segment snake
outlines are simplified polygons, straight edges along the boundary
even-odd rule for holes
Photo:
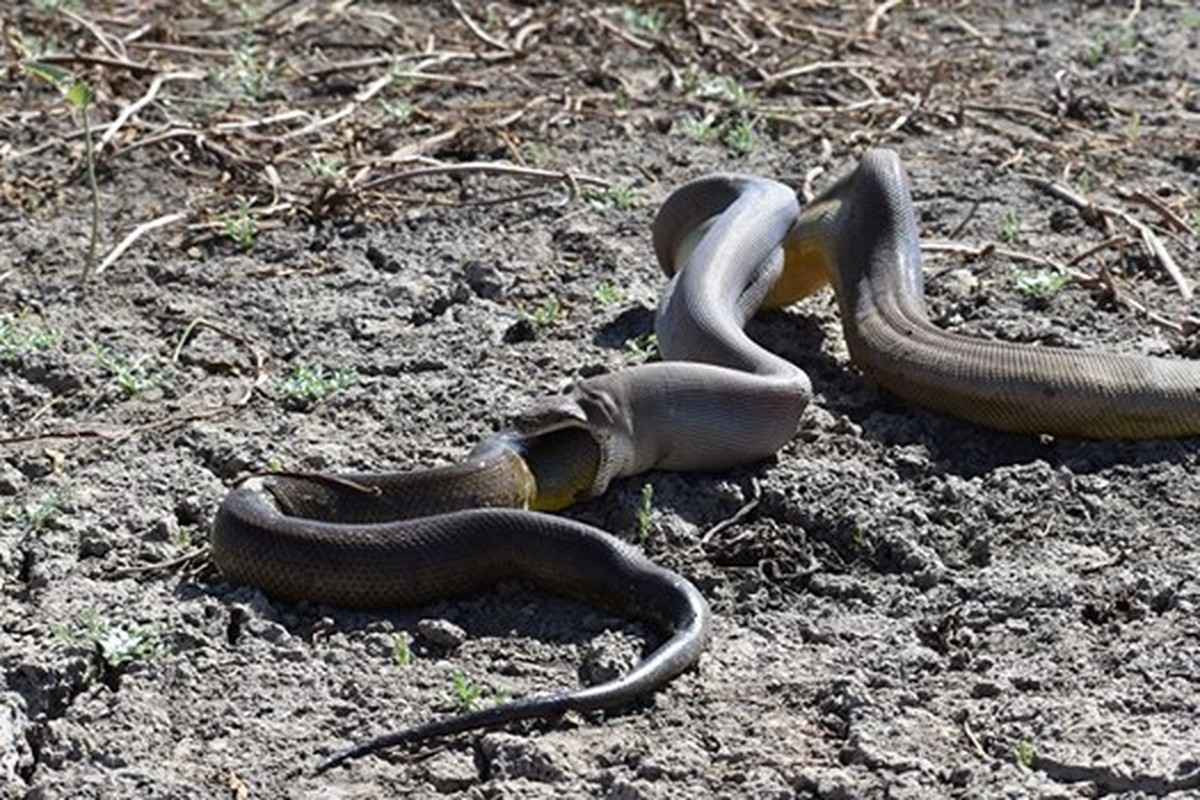
[[[851,360],[869,378],[907,402],[997,430],[1094,438],[1170,437],[1200,434],[1200,365],[1188,361],[982,340],[941,330],[928,319],[918,227],[908,178],[894,150],[868,150],[857,166],[803,208],[791,186],[771,179],[731,173],[703,176],[676,189],[660,207],[651,230],[655,256],[668,279],[654,319],[661,360],[575,381],[566,393],[541,398],[515,417],[510,428],[483,441],[458,465],[396,473],[258,475],[229,492],[217,512],[211,539],[212,559],[230,581],[259,586],[278,599],[364,608],[421,604],[513,578],[646,620],[661,629],[665,641],[627,674],[601,685],[542,695],[411,726],[364,742],[323,762],[321,770],[384,748],[529,719],[622,706],[651,693],[698,662],[711,631],[711,610],[696,586],[605,531],[550,513],[605,491],[613,480],[651,470],[718,471],[768,458],[793,438],[813,390],[801,368],[755,344],[743,327],[761,309],[785,307],[829,284],[836,297]]]

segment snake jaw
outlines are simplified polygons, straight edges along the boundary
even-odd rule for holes
[[[574,385],[568,394],[541,398],[513,420],[513,432],[522,442],[522,448],[526,461],[538,479],[538,494],[534,506],[540,510],[561,510],[583,497],[601,495],[614,478],[629,473],[633,462],[633,435],[626,422],[628,415],[620,410],[618,402],[599,384],[603,379],[588,379]]]

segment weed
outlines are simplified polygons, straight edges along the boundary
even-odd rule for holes
[[[1133,142],[1137,142],[1140,138],[1142,123],[1142,118],[1140,112],[1134,111],[1129,121],[1126,132],[1129,139]]]
[[[483,705],[482,686],[468,680],[461,671],[455,671],[452,677],[455,697],[458,707],[463,711],[476,711]]]
[[[222,220],[226,233],[238,248],[244,251],[249,250],[255,242],[258,232],[258,226],[250,212],[250,200],[243,196],[239,195],[236,200],[235,209],[222,215]]]
[[[707,117],[702,119],[688,115],[681,120],[681,128],[688,137],[695,141],[703,143],[710,143],[715,141],[720,137],[720,132],[715,126],[711,118]]]
[[[755,128],[755,121],[745,117],[735,125],[729,127],[725,130],[722,140],[728,150],[735,156],[745,156],[754,150],[758,143],[758,138]]]
[[[24,322],[27,315],[22,313],[15,316],[0,320],[0,362],[17,362],[32,353],[47,350],[57,342],[57,334],[28,328]]]
[[[402,669],[406,669],[411,666],[412,662],[411,642],[407,634],[403,632],[398,632],[393,634],[392,639],[392,659],[395,666]]]
[[[260,60],[259,56],[247,46],[233,52],[234,57],[231,64],[220,73],[219,77],[223,82],[230,81],[235,83],[240,94],[245,98],[251,100],[260,100],[273,83],[278,70],[274,53],[265,61]]]
[[[601,305],[606,306],[623,303],[627,300],[628,296],[626,291],[606,281],[600,284],[595,291],[593,295],[596,302]]]
[[[1012,279],[1013,287],[1019,292],[1029,297],[1046,297],[1054,295],[1070,283],[1072,279],[1070,275],[1047,269],[1039,270],[1018,270],[1014,272]]]
[[[96,174],[94,145],[90,124],[89,108],[95,96],[88,85],[80,81],[69,71],[47,64],[31,63],[25,65],[25,71],[53,85],[69,103],[79,110],[82,119],[85,147],[85,168],[91,200],[91,227],[87,254],[81,280],[87,281],[95,264],[99,246],[100,204]]]
[[[1020,213],[1015,209],[1009,209],[1005,211],[1000,230],[1000,235],[1002,240],[1007,243],[1012,244],[1018,241],[1021,231],[1021,220]]]
[[[1181,24],[1184,30],[1191,32],[1200,28],[1200,10],[1192,9],[1184,9],[1181,14],[1180,19]]]
[[[627,211],[636,207],[639,203],[639,198],[633,188],[623,184],[617,184],[608,187],[601,193],[590,193],[589,197],[594,205],[610,207],[620,211]]]
[[[347,168],[343,162],[332,158],[324,158],[314,153],[308,167],[310,174],[316,179],[332,183],[338,183],[347,176]]]
[[[625,347],[638,362],[648,362],[655,359],[659,356],[657,337],[656,333],[651,333],[633,338],[626,341]]]
[[[1191,220],[1192,226],[1197,236],[1200,236],[1200,212],[1196,212],[1192,214]]]
[[[871,539],[868,531],[866,527],[860,523],[856,523],[852,536],[852,545],[854,550],[859,553],[868,553],[872,548]]]
[[[649,538],[651,527],[651,520],[653,497],[653,486],[649,483],[644,483],[641,492],[641,499],[637,514],[637,529],[639,545],[644,548]]]
[[[273,456],[268,458],[265,465],[265,469],[269,472],[279,472],[283,470],[284,462],[282,458],[278,456]]]
[[[536,308],[530,310],[522,303],[518,304],[518,312],[536,328],[544,328],[556,322],[564,312],[560,301],[556,295],[550,295]]]
[[[405,101],[396,101],[382,100],[381,104],[386,113],[390,116],[398,123],[402,125],[406,124],[412,121],[416,113],[417,107],[412,103]]]
[[[1032,769],[1036,763],[1037,757],[1035,745],[1028,740],[1022,740],[1015,745],[1013,749],[1013,754],[1015,763],[1027,769]]]
[[[114,378],[118,386],[126,397],[134,397],[155,384],[160,376],[145,365],[145,361],[141,359],[134,361],[106,350],[92,340],[89,346],[98,363]]]
[[[16,518],[21,527],[26,531],[35,533],[46,530],[52,524],[62,511],[64,502],[64,496],[62,490],[56,488],[47,493],[35,503],[23,506],[16,512]]]
[[[57,640],[70,644],[82,644],[93,648],[103,663],[111,669],[117,670],[134,661],[151,659],[163,655],[164,647],[156,634],[132,623],[113,623],[102,619],[94,612],[87,612],[81,616],[82,627],[58,626],[52,633]]]
[[[1091,194],[1093,187],[1093,178],[1092,173],[1085,171],[1080,173],[1076,179],[1076,187],[1081,195],[1086,197]]]
[[[621,11],[622,20],[628,29],[635,34],[640,33],[655,35],[661,33],[666,23],[666,17],[662,12],[654,9],[642,9],[625,5]]]
[[[1096,67],[1104,58],[1108,50],[1108,46],[1107,37],[1103,34],[1099,34],[1092,41],[1086,50],[1081,54],[1080,59],[1084,66],[1091,68]]]
[[[330,372],[320,366],[296,365],[287,377],[278,382],[278,390],[288,400],[299,405],[306,406],[321,401],[357,382],[357,375],[354,370],[346,367],[339,367]]]

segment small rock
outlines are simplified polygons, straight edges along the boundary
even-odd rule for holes
[[[638,648],[626,637],[610,631],[602,634],[593,641],[587,652],[579,669],[581,681],[587,686],[594,686],[618,679],[630,669],[641,658]]]
[[[422,619],[417,624],[417,633],[431,644],[450,650],[454,650],[460,647],[467,639],[467,635],[464,629],[445,619]]]
[[[458,752],[447,750],[442,750],[428,760],[425,765],[428,780],[439,792],[448,793],[462,790],[478,781],[480,777],[475,765],[473,756],[468,752]]]
[[[491,300],[499,300],[503,297],[505,290],[503,275],[493,266],[477,262],[470,262],[465,266],[464,277],[467,285],[479,297]]]

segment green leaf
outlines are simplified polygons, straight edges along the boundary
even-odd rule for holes
[[[76,83],[74,74],[69,71],[49,64],[33,62],[24,64],[24,71],[49,83],[65,93]]]
[[[80,82],[76,82],[64,93],[69,102],[81,109],[86,108],[91,102],[93,98],[93,94],[90,89],[86,84]]]

